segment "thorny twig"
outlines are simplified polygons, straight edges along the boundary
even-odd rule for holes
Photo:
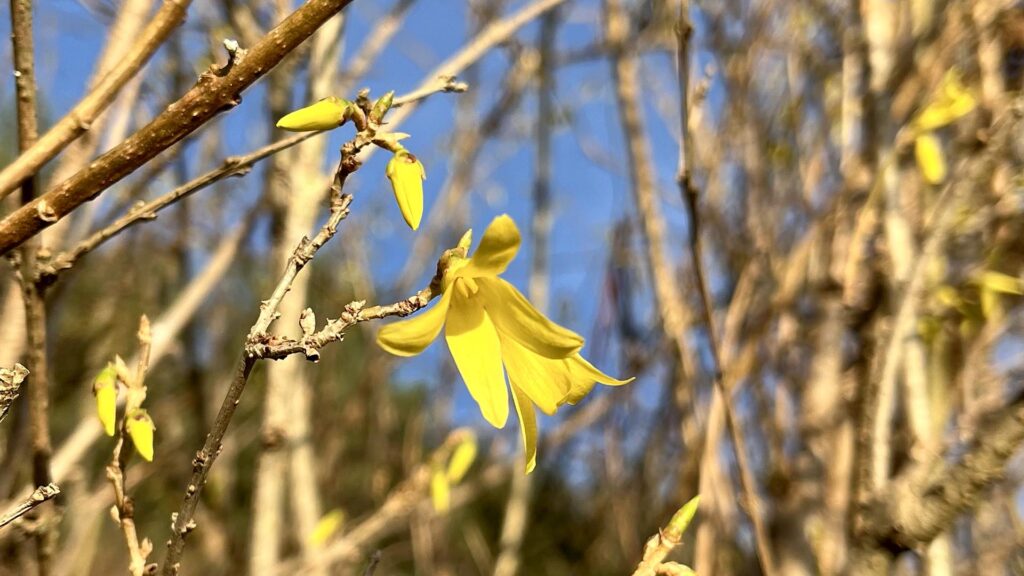
[[[340,223],[348,216],[353,196],[343,191],[347,178],[360,168],[359,151],[373,142],[378,144],[387,139],[387,134],[377,132],[378,126],[368,123],[353,138],[342,146],[340,161],[329,190],[330,216],[313,238],[303,237],[295,249],[270,297],[261,303],[259,316],[251,328],[232,381],[204,444],[193,460],[193,472],[180,510],[172,515],[172,533],[162,571],[165,576],[178,574],[186,536],[197,527],[194,518],[201,492],[213,463],[220,451],[222,441],[256,361],[275,349],[282,341],[267,332],[279,315],[277,310],[299,272],[335,234]],[[304,351],[309,358],[316,359],[317,355],[309,352],[312,347],[341,339],[344,329],[356,323],[389,315],[407,315],[424,306],[439,293],[441,268],[439,263],[438,275],[429,286],[413,297],[395,304],[364,309],[362,302],[350,304],[341,318],[330,323],[320,333],[314,333],[308,323],[310,315],[303,315],[303,342],[288,353]]]

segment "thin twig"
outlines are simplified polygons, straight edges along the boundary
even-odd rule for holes
[[[33,493],[23,501],[19,503],[13,508],[5,513],[0,519],[0,528],[4,527],[41,504],[57,496],[60,492],[59,488],[55,483],[50,483],[44,486],[37,487]]]
[[[131,51],[121,59],[116,67],[104,76],[102,81],[30,148],[22,152],[17,159],[0,172],[0,197],[5,196],[15,189],[21,181],[37,173],[44,164],[55,156],[77,137],[89,129],[91,124],[113,101],[120,89],[135,75],[183,20],[191,0],[165,0],[164,4],[134,43]]]
[[[125,470],[132,450],[124,450],[127,428],[128,414],[139,408],[145,397],[145,378],[149,366],[152,341],[152,332],[148,318],[144,314],[140,320],[138,338],[140,347],[134,375],[126,384],[128,391],[124,415],[119,427],[111,461],[106,470],[107,477],[110,481],[114,490],[116,515],[127,545],[130,557],[129,572],[132,576],[155,573],[156,564],[145,564],[153,548],[152,542],[148,539],[139,540],[134,519],[135,511],[134,501],[126,492]]]
[[[343,191],[347,178],[359,168],[358,152],[372,141],[373,134],[362,130],[354,139],[342,146],[341,159],[330,187],[330,214],[327,221],[312,239],[305,237],[300,241],[270,297],[261,303],[259,316],[251,329],[231,383],[203,447],[193,460],[193,473],[180,509],[172,517],[172,533],[162,574],[169,576],[178,574],[186,536],[196,527],[194,516],[201,492],[213,463],[220,452],[224,435],[236,409],[253,367],[266,347],[271,347],[279,341],[267,331],[278,315],[277,309],[300,271],[335,234],[338,226],[348,215],[353,196]],[[403,315],[425,306],[430,297],[439,293],[440,276],[432,281],[430,286],[415,297],[392,305],[361,309],[362,302],[347,308],[341,319],[330,324],[320,333],[324,343],[340,339],[343,327],[359,322],[392,314]],[[303,350],[320,342],[305,342]]]
[[[759,562],[765,575],[772,576],[776,573],[771,545],[763,517],[764,507],[757,491],[756,480],[748,456],[747,443],[732,400],[732,391],[724,383],[722,358],[705,267],[703,263],[703,253],[699,205],[699,193],[692,176],[692,164],[693,152],[688,123],[689,113],[689,75],[690,41],[693,29],[689,19],[689,1],[680,0],[676,30],[677,38],[677,72],[679,85],[680,109],[680,149],[678,163],[677,183],[688,211],[689,221],[691,259],[695,275],[695,281],[701,301],[704,322],[714,363],[713,380],[724,407],[727,424],[736,456],[745,506],[752,523]]]

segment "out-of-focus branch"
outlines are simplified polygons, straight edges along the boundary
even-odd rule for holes
[[[732,390],[726,387],[723,378],[724,369],[711,298],[704,266],[699,207],[699,193],[693,178],[693,152],[689,126],[689,77],[690,41],[692,34],[692,26],[689,20],[689,2],[684,0],[679,3],[679,13],[676,27],[677,41],[676,59],[680,102],[680,149],[678,162],[677,183],[688,211],[690,236],[690,247],[696,285],[702,305],[703,317],[713,359],[715,363],[713,377],[716,389],[716,400],[720,398],[736,456],[743,493],[744,504],[752,522],[759,562],[764,573],[768,576],[776,574],[772,548],[762,514],[765,510],[759,495],[755,476],[749,460],[746,439],[732,401]]]
[[[46,484],[48,485],[38,487],[32,494],[23,501],[19,503],[5,513],[0,518],[0,527],[1,529],[41,504],[57,496],[60,492],[59,487],[53,483]]]
[[[979,429],[967,452],[953,462],[947,462],[943,455],[938,455],[903,472],[889,483],[887,489],[877,494],[863,509],[851,573],[869,575],[884,574],[893,556],[899,551],[920,549],[941,533],[949,528],[956,517],[977,505],[982,491],[1004,477],[1006,464],[1024,442],[1024,394],[1018,394],[1006,407],[993,413]]]
[[[90,128],[91,123],[114,99],[118,92],[142,67],[172,32],[183,20],[191,0],[165,0],[163,5],[140,36],[135,39],[132,49],[117,66],[104,76],[102,81],[30,148],[23,151],[15,161],[0,171],[0,197],[7,195],[23,180],[37,173],[40,168],[72,141]]]
[[[262,41],[246,51],[228,43],[229,61],[225,66],[207,71],[190,91],[169,106],[152,121],[123,142],[93,162],[85,169],[32,202],[23,206],[0,222],[0,254],[5,253],[68,214],[83,203],[93,198],[158,154],[202,126],[220,112],[233,108],[241,101],[241,92],[269,71],[325,22],[349,4],[352,0],[310,0],[264,37]]]
[[[385,502],[367,518],[327,545],[312,562],[289,562],[280,567],[278,576],[301,573],[313,566],[327,566],[335,562],[357,558],[376,542],[393,533],[405,525],[405,519],[419,508],[432,506],[429,496],[425,495],[430,469],[424,465],[414,469],[412,473],[389,494]],[[581,429],[591,425],[607,413],[614,405],[610,400],[610,396],[606,395],[595,399],[579,410],[574,411],[559,427],[541,438],[539,450],[543,452],[552,451],[566,442]],[[450,511],[469,504],[481,494],[494,489],[509,481],[510,474],[522,471],[517,464],[505,462],[490,465],[472,479],[468,479],[452,490]]]

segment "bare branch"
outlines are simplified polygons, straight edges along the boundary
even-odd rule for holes
[[[132,46],[132,50],[120,60],[118,66],[102,77],[102,81],[30,148],[24,151],[15,161],[0,172],[0,197],[7,195],[23,180],[37,173],[42,166],[76,138],[89,129],[91,124],[113,101],[119,91],[143,66],[178,25],[184,21],[185,14],[191,0],[165,0],[164,4]]]
[[[270,70],[325,22],[349,4],[352,0],[312,0],[302,6],[243,55],[235,58],[230,66],[205,72],[192,89],[132,136],[93,162],[85,169],[32,202],[23,206],[0,222],[0,254],[5,253],[68,214],[83,203],[93,198],[158,154],[202,126],[216,115],[239,104],[242,92]]]

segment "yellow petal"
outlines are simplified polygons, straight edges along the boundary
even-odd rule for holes
[[[915,139],[915,156],[922,175],[927,182],[934,185],[941,184],[947,177],[947,167],[941,145],[935,133],[928,132]]]
[[[513,286],[500,278],[476,278],[486,309],[501,333],[518,342],[533,352],[554,359],[566,358],[576,353],[582,348],[584,340],[581,336],[551,321],[542,314]]]
[[[328,97],[313,104],[290,113],[278,120],[277,127],[291,131],[315,131],[332,129],[341,125],[346,121],[345,114],[350,103],[345,100],[335,97]]]
[[[525,453],[525,473],[529,474],[534,470],[536,463],[536,454],[538,430],[534,408],[525,392],[512,385],[512,393],[515,406],[518,414]]]
[[[457,367],[471,395],[480,407],[484,418],[496,428],[501,428],[506,424],[508,413],[508,399],[501,356],[501,347],[496,329],[477,298],[463,298],[455,295],[450,306],[445,327],[446,340]]]
[[[488,226],[477,249],[472,256],[470,264],[463,271],[463,275],[472,276],[493,276],[503,273],[509,264],[515,257],[518,251],[520,243],[520,234],[513,220],[506,213],[495,218]]]
[[[136,448],[137,452],[146,460],[151,462],[153,459],[154,451],[153,447],[154,441],[154,433],[155,427],[151,418],[145,410],[139,409],[126,416],[126,427],[128,434]]]
[[[593,389],[595,382],[607,385],[616,386],[627,384],[633,381],[633,377],[623,380],[616,379],[604,373],[597,369],[580,355],[578,354],[565,361],[571,371],[573,379],[572,388],[567,396],[563,399],[563,403],[575,404]]]
[[[444,324],[451,300],[451,292],[445,292],[437,303],[433,307],[410,318],[384,326],[378,333],[377,342],[385,351],[398,356],[413,356],[420,353],[436,338]]]
[[[554,414],[558,406],[570,391],[572,383],[572,375],[563,361],[546,358],[529,350],[503,334],[500,338],[504,363],[511,386],[520,389],[540,410],[549,415]]]
[[[405,150],[401,150],[394,155],[387,165],[386,174],[391,182],[396,201],[404,219],[411,229],[417,230],[422,218],[423,206],[423,181],[426,177],[423,166],[415,156]]]

